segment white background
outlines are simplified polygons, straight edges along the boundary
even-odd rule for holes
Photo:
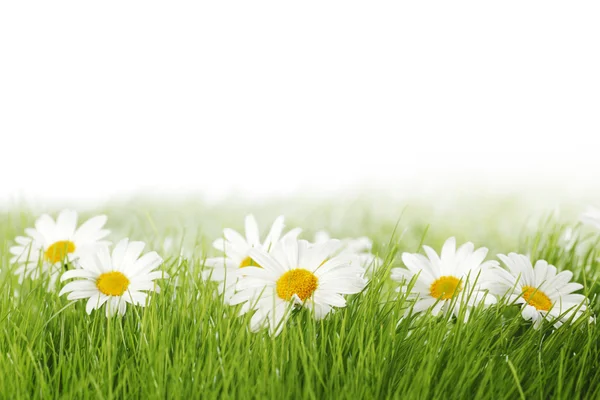
[[[171,195],[194,192],[215,200],[232,195],[255,197],[328,194],[351,190],[400,192],[450,190],[456,185],[517,192],[550,184],[559,194],[595,193],[600,177],[600,9],[597,2],[510,1],[494,2],[324,2],[173,2],[16,2],[0,4],[0,200],[101,200],[141,192]]]

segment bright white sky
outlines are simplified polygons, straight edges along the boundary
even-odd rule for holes
[[[0,200],[101,200],[142,191],[162,194],[194,192],[216,199],[235,194],[254,198],[294,194],[331,194],[341,190],[434,191],[458,183],[504,190],[548,184],[573,193],[597,191],[600,169],[600,2],[507,1],[499,2],[322,2],[122,2],[45,1],[41,2],[2,2],[0,8]]]

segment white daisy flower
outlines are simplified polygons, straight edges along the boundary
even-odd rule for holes
[[[256,310],[251,319],[251,330],[256,331],[267,325],[271,334],[279,334],[293,307],[304,307],[310,309],[316,319],[322,319],[331,312],[333,307],[346,307],[344,295],[358,293],[364,289],[366,282],[360,275],[363,271],[362,267],[352,263],[352,259],[342,256],[329,257],[342,246],[338,240],[330,240],[324,243],[311,245],[305,240],[298,240],[293,237],[287,237],[277,244],[270,253],[260,248],[252,248],[248,255],[262,267],[249,267],[244,269],[244,275],[237,283],[238,292],[231,298],[231,304],[244,304],[241,310],[241,315],[253,309]]]
[[[280,216],[274,221],[269,232],[263,241],[260,240],[260,234],[257,222],[253,215],[248,215],[245,219],[245,237],[234,230],[227,228],[223,231],[224,238],[220,238],[214,241],[212,246],[224,254],[218,257],[209,258],[205,261],[205,265],[210,269],[203,271],[203,278],[219,282],[219,294],[223,295],[224,301],[228,304],[231,297],[235,292],[235,286],[241,269],[251,266],[261,267],[250,257],[249,253],[252,248],[262,249],[268,252],[274,248],[275,244],[279,241],[284,229],[284,217]],[[296,228],[288,232],[282,239],[287,237],[296,238],[300,233],[302,229]]]
[[[511,303],[522,304],[522,315],[525,320],[531,320],[535,329],[539,329],[543,320],[553,321],[556,327],[560,326],[574,315],[576,320],[586,309],[587,298],[583,295],[571,293],[583,288],[583,285],[571,281],[573,274],[570,270],[557,273],[557,268],[543,260],[538,260],[533,267],[529,256],[511,253],[507,255],[498,255],[508,269],[508,271],[498,266],[494,270],[496,277],[495,281],[491,288],[493,292],[500,296],[508,295],[507,300]]]
[[[583,224],[588,225],[600,230],[600,209],[592,207],[589,207],[587,211],[581,215],[580,219]]]
[[[106,317],[116,314],[125,315],[127,303],[144,307],[148,301],[149,290],[159,293],[160,289],[154,281],[156,279],[169,277],[165,271],[155,271],[163,262],[162,258],[154,251],[141,255],[145,246],[143,242],[131,242],[127,239],[123,239],[113,248],[112,255],[106,247],[100,249],[96,254],[83,256],[80,261],[80,268],[64,272],[61,277],[61,281],[74,278],[80,278],[65,285],[58,295],[68,293],[67,300],[87,299],[86,311],[89,315],[93,309],[99,309],[106,303]]]
[[[416,313],[423,312],[431,308],[431,314],[436,316],[442,313],[452,313],[457,317],[462,307],[466,307],[465,312],[465,322],[470,314],[470,308],[481,304],[488,306],[496,302],[495,297],[489,294],[486,287],[490,276],[489,269],[498,265],[498,261],[484,261],[488,252],[487,248],[474,249],[474,243],[468,242],[456,249],[456,242],[454,237],[447,239],[441,251],[441,257],[431,248],[427,246],[422,246],[428,257],[419,254],[403,253],[402,259],[407,268],[394,268],[391,272],[392,279],[402,283],[398,291],[406,291],[411,280],[416,276],[414,284],[407,298],[415,300],[412,311]]]
[[[367,272],[371,272],[383,264],[383,261],[378,257],[372,254],[372,242],[368,237],[364,237],[356,238],[346,238],[341,240],[342,246],[337,252],[337,254],[333,254],[330,256],[341,255],[345,255],[343,256],[351,255],[356,257],[361,266],[367,270]],[[330,234],[325,231],[319,231],[315,234],[314,243],[321,244],[319,243],[324,243],[331,239]]]
[[[13,256],[9,262],[19,265],[15,272],[19,277],[19,284],[27,277],[33,279],[49,277],[49,290],[53,289],[57,279],[65,263],[74,263],[82,256],[96,252],[99,248],[107,246],[110,242],[100,240],[109,235],[110,231],[103,228],[107,220],[106,216],[102,215],[91,218],[77,228],[77,222],[78,216],[76,211],[62,210],[55,221],[47,214],[40,216],[35,223],[35,228],[28,228],[24,230],[28,237],[20,236],[15,238],[17,245],[10,248],[10,252]]]

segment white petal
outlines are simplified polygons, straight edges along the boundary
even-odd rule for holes
[[[570,282],[573,276],[572,272],[568,270],[566,270],[559,273],[551,280],[548,283],[549,286],[558,290],[562,288]]]
[[[110,297],[106,304],[105,308],[107,317],[111,317],[115,315],[118,312],[120,299],[119,297]]]
[[[91,218],[81,225],[76,231],[74,235],[74,239],[78,241],[87,242],[94,242],[103,238],[108,235],[110,231],[102,229],[107,221],[107,217],[105,215],[102,215]]]
[[[269,251],[274,244],[278,241],[283,231],[284,227],[284,216],[279,216],[273,223],[269,232],[267,235],[263,244],[263,249]]]
[[[116,270],[122,271],[123,269],[121,268],[122,264],[123,257],[124,257],[128,247],[129,243],[129,238],[124,238],[118,242],[113,249],[111,255],[111,263]]]
[[[391,271],[391,279],[398,282],[406,281],[410,281],[414,275],[412,272],[406,269],[402,268],[392,268]]]
[[[327,304],[320,304],[314,303],[311,308],[313,312],[314,317],[317,321],[323,319],[333,310],[331,306]]]
[[[134,291],[149,290],[155,290],[158,284],[151,281],[141,281],[139,282],[133,282],[128,286],[128,290]]]
[[[94,282],[87,280],[76,280],[78,281],[73,281],[66,284],[59,293],[59,297],[65,293],[76,291],[98,291],[98,290]]]
[[[114,270],[114,267],[112,261],[111,255],[108,247],[100,247],[93,257],[94,261],[95,259],[95,264],[96,268],[103,272],[109,272]],[[89,268],[92,268],[91,264]]]
[[[18,236],[15,238],[15,242],[21,246],[27,247],[32,241],[32,238],[20,236]]]
[[[213,243],[213,247],[221,252],[225,253],[226,251],[226,247],[225,240],[222,238],[217,238]]]
[[[260,246],[260,237],[258,225],[254,216],[250,214],[246,216],[245,221],[245,230],[247,243],[251,246],[255,247]]]
[[[157,271],[154,271],[138,277],[143,277],[143,279],[148,280],[163,279],[167,279],[169,278],[169,274],[165,271],[161,270]]]
[[[127,307],[127,303],[123,298],[119,298],[120,300],[118,304],[118,312],[120,316],[121,316],[125,315]]]
[[[109,297],[99,292],[89,298],[86,304],[86,311],[88,315],[92,313],[90,312],[95,309],[99,309],[109,298]]]
[[[338,251],[342,245],[340,241],[335,239],[331,239],[323,243],[316,244],[307,249],[299,261],[298,265],[302,268],[312,271],[314,271],[322,265]]]
[[[272,255],[261,249],[255,249],[250,250],[249,254],[251,258],[257,262],[266,271],[276,275],[280,275],[286,272],[286,270]],[[252,268],[251,266],[246,268]]]
[[[97,289],[96,290],[82,291],[75,291],[68,294],[67,299],[70,300],[75,300],[79,299],[88,298],[94,295],[98,292]]]
[[[434,316],[438,316],[442,310],[446,303],[446,301],[441,300],[439,301],[438,301],[432,309],[431,311],[431,315]]]
[[[9,248],[9,251],[12,255],[19,256],[23,254],[25,252],[26,248],[25,248],[21,246],[13,246]],[[27,246],[27,251],[29,249]]]
[[[297,240],[299,235],[302,233],[302,229],[300,228],[295,228],[293,229],[292,229],[284,235],[283,236],[280,240],[282,241],[289,238],[292,238]]]
[[[126,270],[129,276],[134,277],[141,273],[146,273],[151,271],[157,268],[162,264],[163,260],[157,253],[153,251],[144,255],[140,258],[130,267]]]
[[[413,313],[418,313],[426,310],[433,306],[436,303],[437,299],[433,298],[424,298],[426,299],[421,299],[416,302],[412,308]]]
[[[569,294],[575,291],[579,290],[583,288],[583,285],[575,282],[570,282],[559,289],[559,292],[563,295]]]
[[[319,265],[317,263],[315,268],[313,263],[314,269],[310,269],[308,266],[305,268],[314,272],[317,277],[321,277],[325,275],[338,268],[352,268],[348,259],[342,256],[337,256],[339,257],[334,257],[328,260],[322,260]],[[362,268],[359,268],[358,271],[362,271]],[[302,264],[303,268],[305,266]]]
[[[434,271],[430,263],[430,260],[418,254],[405,253],[402,254],[402,260],[405,265],[414,275],[418,275],[424,279],[432,282],[440,276],[441,271]]]
[[[452,263],[454,259],[456,252],[456,240],[454,237],[450,237],[450,238],[446,240],[442,248],[441,255],[441,260],[443,261],[442,266],[443,267],[444,262]]]
[[[319,304],[335,306],[336,307],[346,307],[346,301],[343,296],[336,293],[321,290],[317,290],[314,295],[314,301]]]
[[[46,235],[45,235],[37,230],[32,228],[25,228],[25,233],[29,236],[36,242],[40,243],[42,245],[44,244],[48,244],[46,240]],[[47,216],[51,221],[52,225],[52,229],[49,235],[53,235],[54,231],[54,221],[48,216]]]
[[[61,275],[60,280],[63,281],[68,279],[77,278],[94,278],[98,276],[98,275],[95,271],[91,271],[86,269],[73,269],[71,270],[66,271]]]
[[[147,302],[148,296],[148,294],[143,292],[135,291],[128,291],[128,293],[124,294],[123,297],[126,301],[132,304],[140,306],[145,307]]]
[[[251,246],[246,242],[246,239],[237,232],[231,229],[227,228],[225,228],[223,232],[225,239],[231,243],[234,247],[240,251],[242,251],[242,249],[246,249]]]
[[[131,266],[134,265],[141,255],[143,251],[145,246],[145,242],[136,241],[132,241],[128,245],[123,258],[121,261],[121,267],[125,270]]]
[[[525,305],[522,310],[522,317],[526,320],[530,320],[535,319],[538,314],[538,312],[535,308],[535,307],[529,305]]]
[[[287,260],[287,264],[292,268],[299,268],[298,257],[298,253],[299,255],[298,249],[299,241],[293,238],[289,237],[282,241],[282,248]]]
[[[65,239],[72,239],[75,233],[76,228],[77,224],[77,212],[72,210],[64,210],[59,213],[56,222],[56,229],[60,238]]]
[[[56,229],[56,225],[53,219],[47,214],[43,214],[36,220],[35,225],[35,230],[32,230],[29,228],[25,230],[27,234],[31,236],[35,239],[39,240],[39,235],[53,239],[54,239]]]

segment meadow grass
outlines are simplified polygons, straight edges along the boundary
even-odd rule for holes
[[[538,331],[520,317],[518,307],[501,305],[475,310],[467,323],[451,317],[403,316],[408,303],[393,290],[396,286],[389,278],[390,268],[401,266],[400,255],[403,251],[417,252],[423,242],[438,250],[447,237],[456,236],[459,243],[468,240],[490,248],[490,258],[498,252],[518,251],[574,271],[574,280],[585,285],[584,293],[591,299],[591,309],[598,314],[598,237],[578,225],[549,218],[527,228],[524,219],[506,217],[511,212],[490,208],[456,216],[451,210],[433,215],[426,207],[397,207],[392,213],[359,203],[342,207],[329,204],[229,206],[143,204],[127,203],[90,211],[83,216],[106,212],[113,243],[124,236],[148,242],[147,250],[155,250],[165,258],[164,268],[173,277],[160,283],[163,290],[146,309],[129,308],[124,318],[107,319],[103,312],[85,313],[85,302],[70,302],[56,292],[46,292],[45,283],[28,281],[19,286],[9,263],[8,247],[38,216],[30,210],[13,208],[0,216],[1,285],[0,302],[0,398],[146,398],[262,398],[285,399],[359,398],[462,398],[495,399],[600,398],[600,329],[584,318],[556,330],[547,323]],[[281,212],[286,214],[288,227],[301,226],[308,240],[317,229],[327,229],[336,237],[368,235],[374,242],[374,251],[385,261],[363,293],[349,297],[348,306],[318,323],[305,311],[297,311],[278,337],[249,332],[249,316],[237,317],[237,308],[225,306],[215,293],[216,283],[202,281],[203,259],[216,253],[209,246],[225,226],[241,229],[245,212],[254,212],[263,230]],[[564,240],[565,229],[572,228],[573,240]]]

